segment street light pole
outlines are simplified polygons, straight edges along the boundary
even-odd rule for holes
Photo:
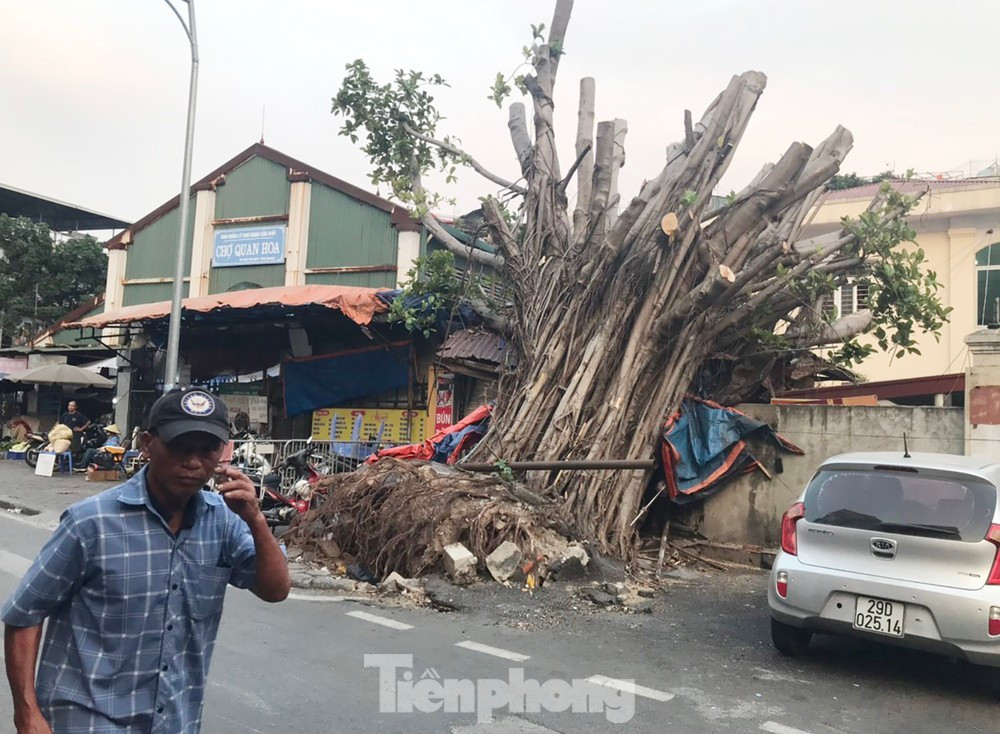
[[[166,392],[177,386],[179,367],[179,349],[183,292],[185,270],[186,236],[189,211],[191,164],[192,159],[199,60],[195,16],[194,0],[180,0],[188,5],[188,17],[187,22],[170,0],[165,1],[180,21],[188,38],[191,50],[191,66],[186,134],[179,208],[179,228],[171,302],[165,371],[164,388]]]

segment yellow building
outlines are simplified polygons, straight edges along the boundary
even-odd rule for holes
[[[916,181],[893,184],[907,193],[914,193],[926,187],[930,189],[913,210],[908,223],[916,233],[915,243],[925,252],[927,269],[935,271],[942,287],[938,292],[943,304],[952,308],[949,321],[941,330],[939,343],[929,334],[917,335],[920,354],[893,358],[881,352],[871,356],[856,371],[868,380],[876,381],[938,375],[962,371],[967,366],[968,354],[963,338],[980,325],[1000,322],[1000,177],[950,180]],[[805,236],[809,237],[839,229],[843,216],[855,218],[864,211],[878,190],[878,184],[825,193]],[[865,295],[852,286],[845,286],[834,296],[838,314],[845,315],[865,306]]]

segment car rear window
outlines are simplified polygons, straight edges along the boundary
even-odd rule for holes
[[[972,477],[954,477],[907,471],[826,469],[819,472],[810,483],[805,496],[805,520],[814,523],[904,534],[936,536],[968,541],[978,541],[984,538],[992,522],[997,500],[997,489],[986,481]]]

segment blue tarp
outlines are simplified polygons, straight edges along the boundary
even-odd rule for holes
[[[684,401],[680,411],[669,420],[664,428],[663,449],[664,468],[671,499],[679,503],[687,502],[696,494],[701,498],[723,486],[728,479],[757,467],[757,461],[745,441],[751,437],[770,443],[787,452],[801,454],[802,450],[790,443],[766,424],[758,421],[737,410],[706,401],[690,398]]]
[[[406,388],[409,378],[410,342],[393,343],[390,349],[379,346],[286,362],[283,366],[283,379],[286,416],[290,417],[315,410],[340,405],[350,401],[392,390]]]

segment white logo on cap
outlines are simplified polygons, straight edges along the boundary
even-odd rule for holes
[[[191,415],[200,417],[210,415],[215,409],[215,402],[211,395],[200,391],[186,393],[181,400],[181,407],[183,411]]]

